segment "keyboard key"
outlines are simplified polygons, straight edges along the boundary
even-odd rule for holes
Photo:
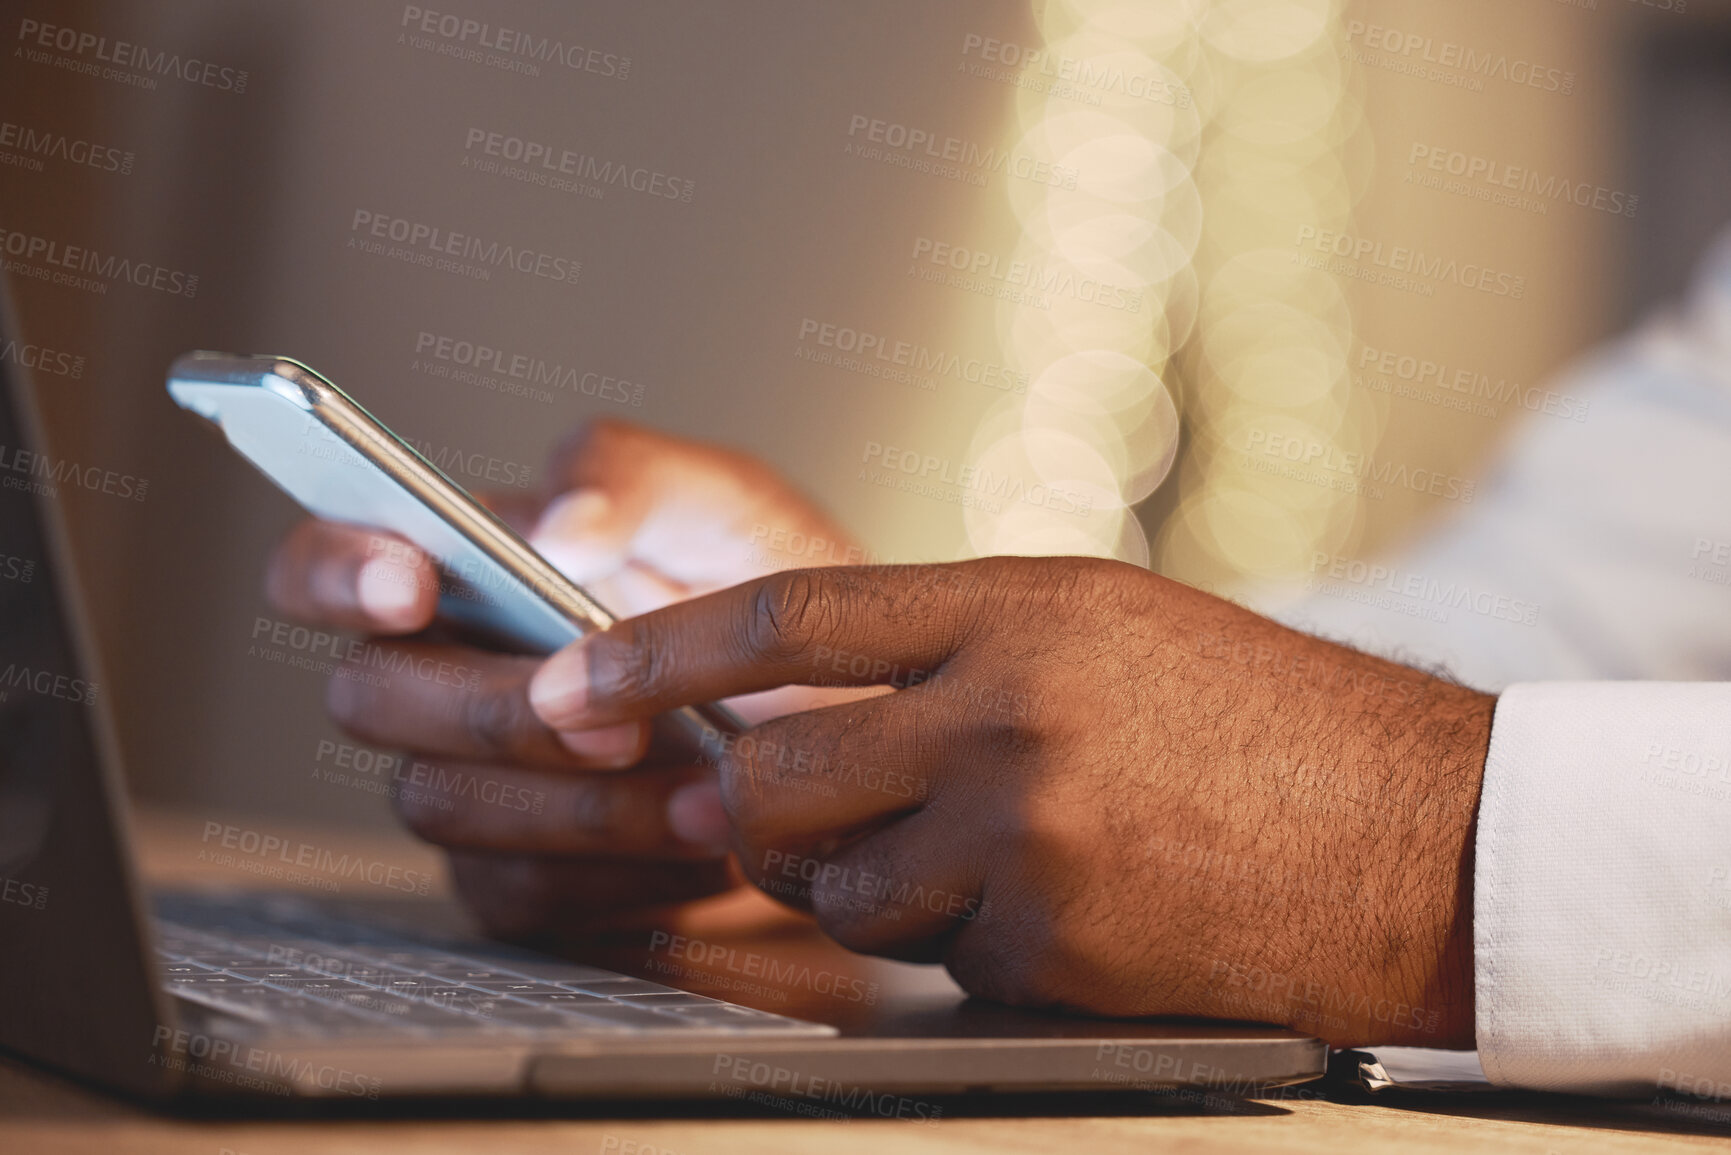
[[[274,979],[285,981],[322,977],[310,975],[306,972],[288,968],[251,965],[238,965],[222,968],[224,972],[243,978],[247,978],[262,982]]]
[[[631,981],[617,972],[596,967],[553,960],[523,961],[513,960],[491,960],[487,963],[506,976],[560,984],[620,980]]]
[[[729,1004],[705,1006],[660,1006],[656,1008],[658,1013],[673,1015],[689,1021],[723,1025],[786,1027],[793,1021],[783,1017]]]
[[[549,990],[547,986],[518,978],[507,980],[464,980],[464,985],[496,994],[504,994],[525,993]],[[550,988],[556,990],[561,988]]]
[[[568,1016],[527,1005],[500,1000],[485,1008],[477,1011],[477,1017],[493,1022],[519,1027],[536,1027],[550,1029],[568,1028],[571,1024]]]
[[[610,1001],[602,997],[582,993],[554,990],[552,991],[536,991],[512,994],[509,998],[536,1006],[557,1010],[576,1009],[591,1006],[603,1006],[610,1005]]]
[[[678,1028],[680,1021],[668,1016],[661,1016],[648,1007],[635,1007],[618,1003],[604,1006],[583,1007],[571,1013],[573,1018],[624,1028],[647,1030]]]
[[[621,994],[617,1001],[632,1005],[642,1005],[658,1007],[667,1006],[704,1006],[709,1007],[726,1005],[717,1000],[680,991],[668,990],[664,991],[636,994]]]
[[[619,976],[605,981],[559,982],[557,986],[577,991],[604,995],[608,997],[673,993],[679,993],[664,985],[624,976]]]
[[[435,962],[419,967],[419,973],[445,979],[454,982],[494,982],[517,983],[524,982],[527,976],[463,963]]]

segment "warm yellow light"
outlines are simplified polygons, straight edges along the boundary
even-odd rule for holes
[[[1327,30],[1332,13],[1330,0],[1212,0],[1201,23],[1201,32],[1206,42],[1223,55],[1246,64],[1269,64],[1299,55],[1316,45]]]

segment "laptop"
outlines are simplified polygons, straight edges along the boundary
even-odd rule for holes
[[[215,1096],[244,1101],[452,1098],[745,1100],[810,1116],[934,1117],[930,1096],[977,1092],[1221,1090],[1248,1095],[1322,1076],[1328,1052],[1321,1041],[1278,1028],[1188,1021],[1113,1021],[1022,1011],[970,999],[938,968],[884,963],[870,1001],[817,991],[804,975],[857,973],[866,964],[811,930],[804,940],[733,944],[772,961],[797,948],[802,966],[763,966],[737,1001],[675,986],[636,968],[604,966],[605,942],[586,958],[556,958],[466,933],[460,911],[441,901],[343,901],[274,890],[147,892],[133,857],[122,765],[107,711],[126,690],[101,675],[67,546],[61,495],[108,481],[85,463],[57,459],[44,434],[2,295],[0,302],[0,1048],[134,1097],[166,1102]]]

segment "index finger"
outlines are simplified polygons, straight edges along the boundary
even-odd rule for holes
[[[553,656],[536,673],[528,691],[536,713],[553,729],[569,731],[642,718],[673,708],[797,684],[827,686],[893,685],[900,689],[919,684],[958,649],[980,614],[973,575],[985,561],[950,565],[812,569],[782,572],[629,619],[578,641]]]

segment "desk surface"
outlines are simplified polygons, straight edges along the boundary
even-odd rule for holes
[[[11,1152],[171,1153],[185,1155],[415,1152],[510,1153],[551,1150],[578,1155],[716,1155],[773,1152],[877,1155],[887,1149],[911,1153],[1075,1150],[1099,1155],[1180,1148],[1196,1152],[1313,1152],[1494,1150],[1538,1154],[1731,1148],[1731,1105],[1624,1103],[1509,1094],[1380,1097],[1368,1102],[1300,1087],[1281,1099],[1241,1101],[1191,1092],[1022,1101],[944,1100],[942,1118],[932,1124],[880,1120],[818,1121],[787,1116],[765,1107],[540,1106],[531,1118],[453,1110],[437,1118],[382,1115],[269,1119],[168,1116],[140,1108],[0,1057],[0,1150]],[[198,857],[199,823],[157,815],[140,823],[139,850],[151,877],[183,883],[235,876]],[[709,914],[713,926],[747,916],[735,906]],[[392,843],[400,861],[425,851]]]

